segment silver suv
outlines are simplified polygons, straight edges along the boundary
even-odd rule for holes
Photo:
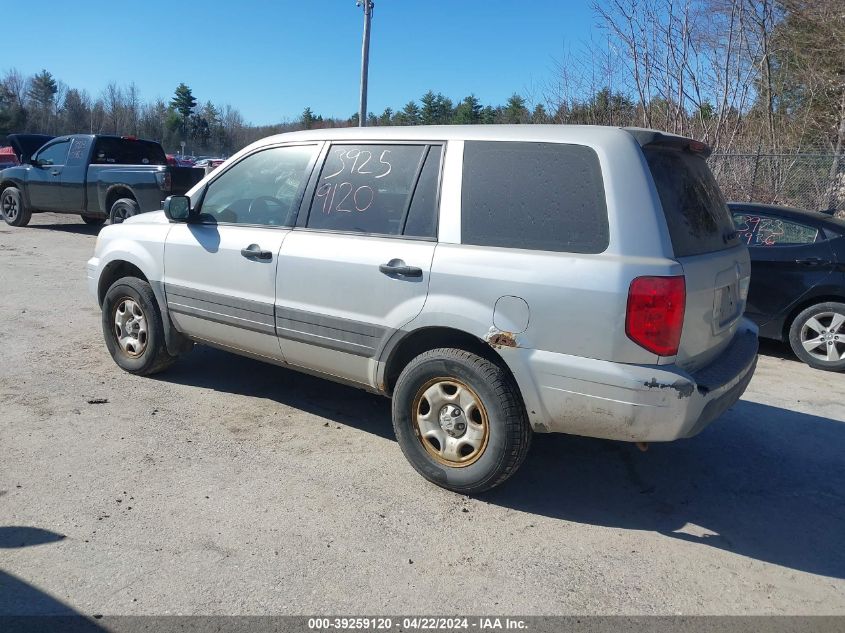
[[[635,442],[668,441],[696,434],[740,398],[756,367],[757,331],[742,315],[749,286],[749,258],[705,161],[709,148],[696,141],[644,129],[523,125],[336,129],[291,133],[264,139],[239,152],[184,196],[168,198],[163,212],[145,214],[102,230],[88,268],[89,286],[101,306],[105,343],[119,367],[142,376],[163,370],[196,342],[340,381],[392,397],[394,434],[410,463],[428,480],[459,493],[477,493],[502,483],[524,461],[533,432],[559,432]]]

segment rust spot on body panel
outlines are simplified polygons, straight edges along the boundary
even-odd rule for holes
[[[494,348],[511,347],[513,348],[518,347],[515,336],[513,333],[506,331],[496,331],[488,334],[485,338],[488,343]]]

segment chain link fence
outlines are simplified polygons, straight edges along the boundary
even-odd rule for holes
[[[759,152],[755,153],[731,153],[713,154],[709,160],[711,168],[727,200],[745,202],[760,202],[820,211],[838,210],[837,216],[845,216],[845,158],[836,159],[835,155],[830,153],[803,153],[791,152],[769,153]]]

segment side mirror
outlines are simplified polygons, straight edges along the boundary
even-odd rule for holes
[[[170,221],[179,222],[187,222],[191,213],[190,198],[182,195],[167,196],[164,202],[163,209],[166,216]]]

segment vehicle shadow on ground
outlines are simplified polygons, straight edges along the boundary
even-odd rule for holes
[[[362,430],[386,439],[394,440],[390,411],[390,400],[374,394],[288,369],[239,356],[204,346],[196,346],[193,351],[183,357],[167,371],[152,377],[163,381],[212,389],[217,391],[267,399]]]
[[[483,499],[509,508],[580,523],[658,532],[667,536],[730,551],[740,555],[810,573],[845,579],[845,549],[842,545],[845,532],[845,423],[776,407],[742,400],[698,437],[667,444],[652,444],[645,454],[626,444],[563,435],[535,436],[535,445],[528,459],[508,485],[485,494]]]
[[[28,631],[62,631],[66,633],[93,633],[106,631],[93,621],[83,616],[73,608],[31,584],[0,569],[0,630],[27,632]],[[58,542],[67,538],[63,535],[39,528],[23,526],[1,526],[0,531],[0,548],[12,549]]]
[[[802,363],[792,351],[788,343],[781,341],[760,338],[759,341],[759,353],[763,355],[797,363]]]
[[[103,227],[101,226],[91,226],[81,222],[79,223],[47,224],[29,224],[26,228],[31,229],[46,230],[85,235],[96,236]]]
[[[658,532],[674,538],[730,551],[750,558],[816,574],[845,578],[845,548],[841,547],[845,526],[845,423],[825,418],[743,400],[697,437],[668,444],[652,444],[648,452],[640,453],[632,444],[572,436],[535,434],[533,449],[517,474],[508,483],[479,497],[482,501],[525,512],[578,523]],[[205,347],[199,347],[162,375],[161,380],[272,400],[392,440],[389,400],[363,391]]]

